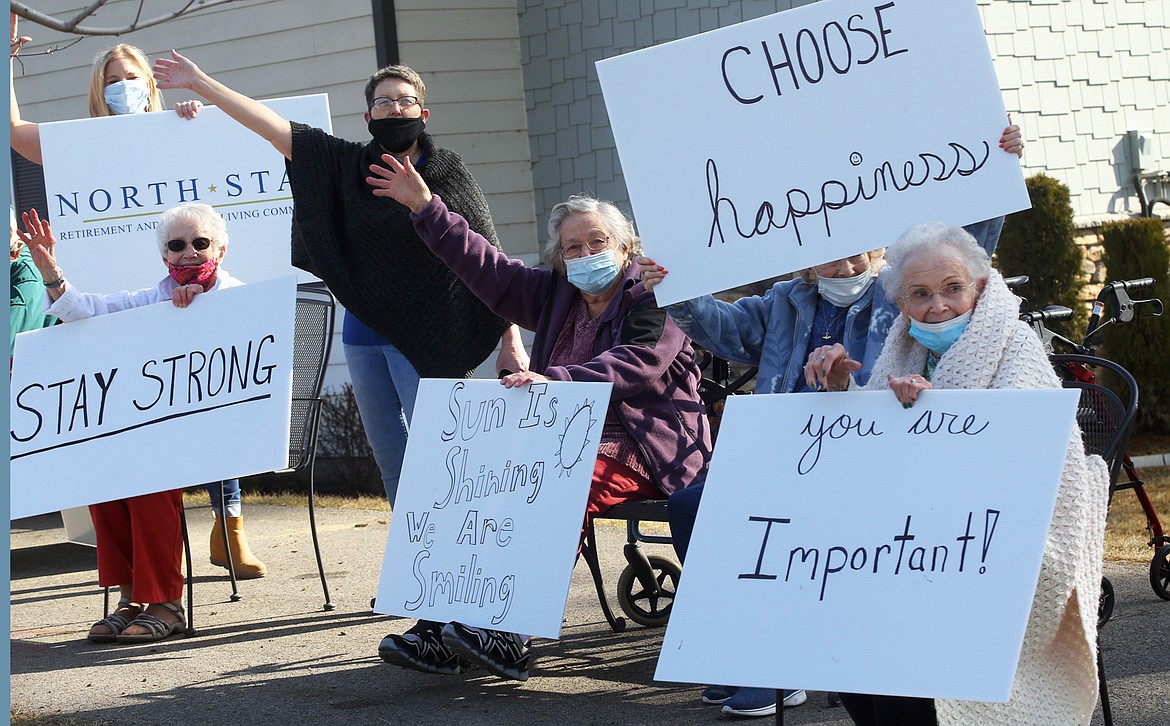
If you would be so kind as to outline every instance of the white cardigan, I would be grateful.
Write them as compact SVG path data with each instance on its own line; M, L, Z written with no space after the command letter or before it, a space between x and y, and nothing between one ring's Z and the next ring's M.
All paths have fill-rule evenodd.
M169 275L161 280L155 287L107 294L81 292L67 281L66 288L61 297L54 301L45 293L43 313L57 317L64 322L69 322L172 300L172 294L178 286ZM244 285L221 267L217 271L216 282L208 292Z
M1009 702L1001 704L937 699L936 708L939 726L955 724L993 724L997 726L1064 726L1089 723L1098 695L1096 664L1097 618L1109 484L1107 466L1099 456L1085 456L1079 429L1073 427L1022 650ZM955 344L942 356L932 376L932 386L942 389L1013 389L1054 388L1060 385L1039 339L1018 317L1018 303L997 272L993 270L965 331ZM894 322L866 389L888 389L887 376L924 372L928 351L908 335L908 320L902 315Z

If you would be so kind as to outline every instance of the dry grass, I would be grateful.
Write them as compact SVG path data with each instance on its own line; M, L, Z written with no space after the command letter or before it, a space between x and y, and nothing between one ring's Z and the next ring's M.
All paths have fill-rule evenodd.
M82 718L67 714L45 715L39 715L21 712L13 709L10 712L10 723L16 726L106 726L115 722L100 719Z
M1147 530L1146 516L1134 491L1118 491L1114 497L1109 514L1105 547L1106 559L1137 562L1149 562L1155 552L1148 545L1150 534ZM1165 534L1170 536L1170 468L1148 468L1140 471L1144 481L1144 488L1161 523Z
M317 507L328 508L391 511L385 496L357 495L353 496L327 495L318 494L315 498ZM308 502L307 495L303 493L282 492L274 494L244 493L245 504L280 506L298 506L307 507ZM208 507L208 496L202 486L184 492L184 503L185 507Z

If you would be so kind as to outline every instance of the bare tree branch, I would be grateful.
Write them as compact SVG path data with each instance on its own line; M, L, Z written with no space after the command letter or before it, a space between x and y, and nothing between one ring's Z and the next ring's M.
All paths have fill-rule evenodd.
M169 13L147 20L141 20L143 5L141 1L134 21L121 27L95 27L81 24L109 2L109 0L95 0L70 20L62 20L33 8L29 4L16 0L11 0L11 11L20 17L31 22L60 32L86 36L112 36L121 35L167 22L173 19L239 0L187 0L177 9Z

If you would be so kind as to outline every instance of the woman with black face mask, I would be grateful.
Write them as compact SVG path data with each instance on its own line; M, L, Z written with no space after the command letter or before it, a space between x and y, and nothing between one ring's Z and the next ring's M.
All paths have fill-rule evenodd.
M490 312L425 246L410 224L410 210L393 200L374 197L364 181L369 166L388 153L417 167L429 185L478 232L499 247L484 195L456 153L436 146L424 126L431 112L425 107L426 89L420 76L407 66L391 65L375 72L365 85L366 119L373 140L362 144L343 140L324 131L285 119L262 104L215 81L184 56L172 50L171 57L157 60L153 69L161 88L188 88L270 142L284 157L294 201L292 256L295 265L322 278L346 309L343 331L344 350L362 420L393 507L419 377L465 377L491 353L502 334L503 348L495 368L515 372L527 370L528 360L516 328Z

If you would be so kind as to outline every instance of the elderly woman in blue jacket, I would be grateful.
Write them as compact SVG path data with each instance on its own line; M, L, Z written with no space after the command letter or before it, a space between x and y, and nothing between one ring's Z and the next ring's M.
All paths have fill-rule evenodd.
M409 208L417 235L494 313L534 332L530 370L504 376L502 383L509 388L544 380L612 382L613 386L586 508L586 521L625 499L665 498L702 477L708 464L711 447L708 425L698 393L699 373L691 343L639 281L633 259L642 249L631 222L613 204L577 195L551 210L546 260L552 269L531 268L502 254L432 193L410 162L382 156L387 167L371 166L373 194L390 197ZM461 654L501 676L522 680L528 677L528 645L519 635L452 624L421 623L404 635L388 635L378 650L385 661L431 673L458 673Z
M840 344L860 366L853 378L864 386L883 347L886 336L899 313L897 306L883 295L875 283L884 263L884 248L804 269L797 278L777 283L762 296L748 296L729 304L708 295L666 306L670 316L687 335L710 352L729 361L758 367L756 393L791 393L817 390L815 381L805 377L804 365L820 348ZM721 704L724 714L748 717L774 715L777 703L774 689L710 686L701 694L704 703ZM670 496L668 510L673 543L681 561L685 559L703 489L702 481ZM1004 218L998 217L965 227L990 257L997 245ZM636 259L645 287L651 291L669 272L646 256ZM1018 125L1006 127L999 144L1006 153L1022 154L1023 143ZM805 701L804 691L784 691L784 706L795 706Z

